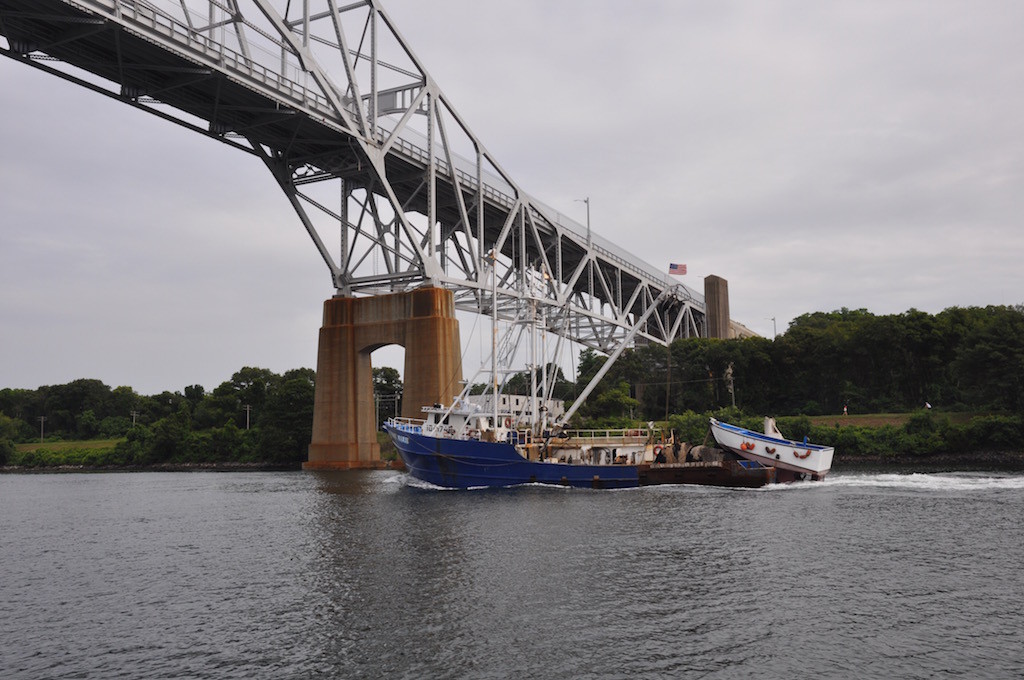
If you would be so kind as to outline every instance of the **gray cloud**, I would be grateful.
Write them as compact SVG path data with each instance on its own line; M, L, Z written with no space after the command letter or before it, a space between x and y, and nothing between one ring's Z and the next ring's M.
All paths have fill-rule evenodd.
M515 179L534 196L582 222L585 209L574 199L591 196L593 228L657 266L687 261L692 287L712 272L729 279L733 317L767 336L804 312L852 307L883 313L1024 302L1020 217L1024 212L1024 52L1017 33L1024 20L1024 6L1016 2L688 2L524 1L509 5L461 0L389 0L385 8L466 121ZM198 382L212 388L244 364L279 370L313 365L321 301L334 291L318 254L262 165L231 149L8 60L1 60L0 103L0 385L27 387L90 376L152 392Z

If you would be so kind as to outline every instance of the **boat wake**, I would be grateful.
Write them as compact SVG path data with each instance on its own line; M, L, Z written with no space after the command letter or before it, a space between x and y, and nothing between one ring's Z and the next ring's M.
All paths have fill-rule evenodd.
M687 484L621 489L617 491L644 491L648 493L678 493L682 491L705 493L739 492L743 491L768 493L809 491L836 488L869 489L896 489L925 492L980 492L998 490L1024 490L1024 475L1007 473L951 472L947 473L911 473L907 474L871 473L834 474L821 481L803 481L780 484L771 484L755 489L726 489ZM454 489L440 486L414 478L410 475L398 475L386 481L422 490L437 491L453 491ZM560 491L582 491L574 488L555 484L527 483L508 488L526 488L549 489ZM486 491L492 487L481 486L463 490Z
M435 491L452 491L457 489L436 485L427 481L418 479L410 474L402 475L402 484L407 487L424 490Z
M874 488L894 488L915 491L980 491L1003 490L1024 490L1024 475L983 472L951 472L947 473L913 473L907 474L877 473L834 475L824 480L824 486L831 487ZM810 484L797 484L790 486L808 488Z

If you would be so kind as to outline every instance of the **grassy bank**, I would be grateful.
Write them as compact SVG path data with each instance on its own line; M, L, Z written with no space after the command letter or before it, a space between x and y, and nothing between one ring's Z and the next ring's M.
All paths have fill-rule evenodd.
M36 451L53 452L57 453L72 450L111 450L120 442L125 441L124 438L113 439L45 442L39 442L15 444L15 452L21 452Z
M136 460L127 448L121 445L128 440L122 438L115 439L36 442L16 444L3 469L8 472L45 471L77 471L86 470L109 471L137 471L142 470L167 471L210 470L220 471L245 470L277 470L298 469L302 463L258 460L248 457L238 456L233 459L228 456L214 460L185 459L156 462L149 462Z
M838 468L871 465L882 465L903 468L991 469L1024 470L1024 419L1020 416L954 412L950 413L928 410L907 414L873 414L806 418L808 425L799 435L807 434L812 441L836 447L834 467Z
M908 413L885 413L881 414L861 414L814 416L809 417L810 422L817 426L840 427L867 427L874 428L888 426L902 427L908 423L914 414ZM975 414L960 412L929 412L935 417L948 419L951 424L963 425L978 417L982 417L989 414Z
M187 461L141 464L126 457L124 451L118 451L118 445L126 441L123 437L116 439L17 443L4 469L8 471L89 469L104 470L240 470L297 469L300 463L293 464L251 460ZM378 436L382 460L397 460L397 451L388 435L382 432Z
M27 468L72 466L97 467L124 464L118 461L117 445L126 440L120 438L114 439L23 443L16 444L8 462L8 466Z

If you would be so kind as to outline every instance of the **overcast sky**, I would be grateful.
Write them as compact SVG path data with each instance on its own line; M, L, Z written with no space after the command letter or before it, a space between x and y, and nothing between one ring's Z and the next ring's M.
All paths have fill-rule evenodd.
M687 284L702 291L704 275L716 274L728 279L732 317L769 338L801 313L863 307L876 314L1024 302L1024 7L1020 1L847 1L519 0L513 4L470 0L387 0L384 7L473 131L524 190L583 223L586 208L575 200L590 196L592 229L660 268L672 261L688 264ZM6 58L0 61L0 387L32 387L90 377L150 394L198 383L210 390L247 364L275 370L314 366L322 301L333 294L328 270L282 194L259 160Z

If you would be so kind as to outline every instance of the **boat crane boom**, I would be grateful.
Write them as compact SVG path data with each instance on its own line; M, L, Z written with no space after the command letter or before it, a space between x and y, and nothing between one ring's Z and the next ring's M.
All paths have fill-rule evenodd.
M553 427L560 430L569 420L586 400L590 393L605 375L624 350L632 341L639 330L655 310L660 302L664 299L675 293L677 287L664 289L653 302L637 320L629 331L623 338L616 349L610 355L573 404Z

